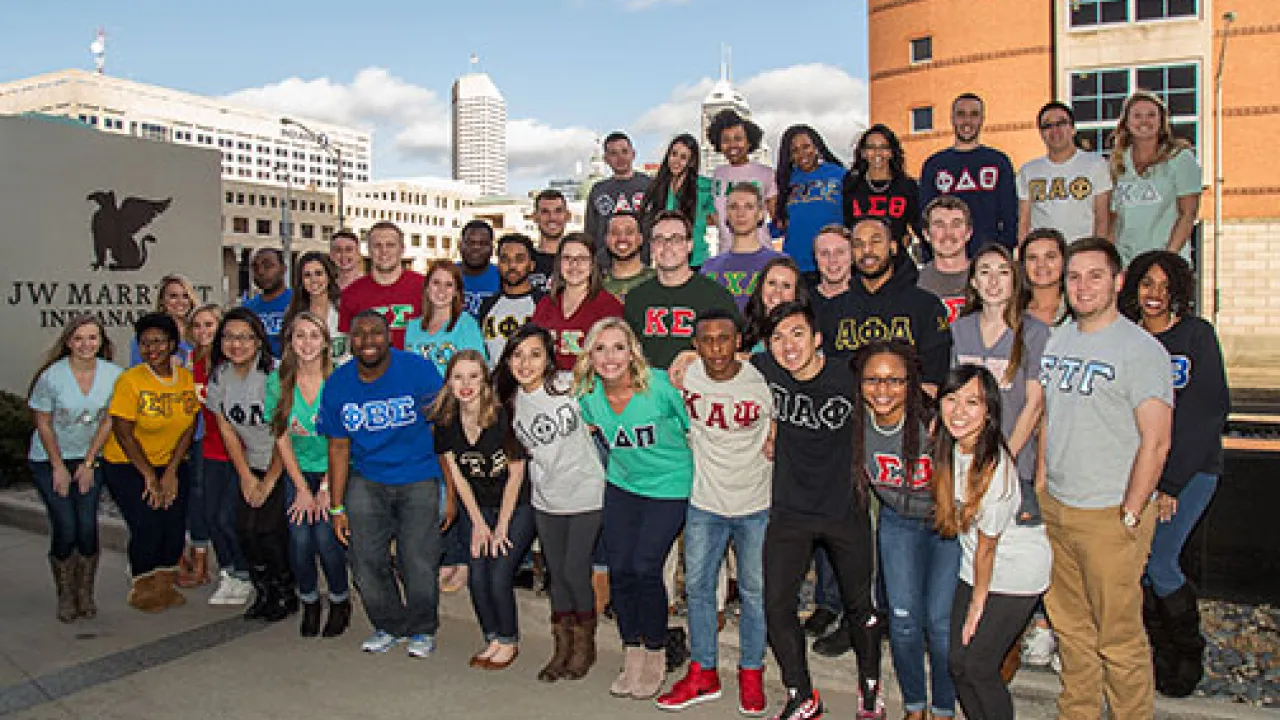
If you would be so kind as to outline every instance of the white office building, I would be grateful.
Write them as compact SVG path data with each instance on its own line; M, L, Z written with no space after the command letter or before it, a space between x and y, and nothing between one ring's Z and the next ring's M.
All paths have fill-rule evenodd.
M498 89L487 74L475 72L458 77L452 88L452 173L455 180L470 183L479 187L482 194L488 196L506 195L507 187L507 154L506 135L507 115L505 101Z

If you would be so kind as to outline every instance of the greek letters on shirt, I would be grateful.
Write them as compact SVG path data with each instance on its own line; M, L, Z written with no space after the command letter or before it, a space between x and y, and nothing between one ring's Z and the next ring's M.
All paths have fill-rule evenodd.
M1114 366L1108 363L1071 357L1059 357L1046 354L1042 356L1040 381L1046 390L1056 390L1063 393L1076 393L1083 396L1092 396L1097 383L1104 381L1113 382L1116 378L1116 371Z
M485 340L508 339L515 333L528 317L527 313L523 315L506 315L499 317L491 315L484 317L482 332Z
M886 318L872 316L864 319L860 322L855 318L845 318L840 321L835 347L837 351L855 350L866 344L879 341L899 340L915 346L910 316ZM945 326L939 330L946 330Z
M685 307L647 307L645 311L645 320L643 333L644 337L668 337L689 338L693 337L696 313L693 309Z
M932 478L932 459L927 456L920 456L913 463L909 481L906 477L903 466L903 459L897 455L884 453L875 453L874 459L877 470L876 476L873 480L875 484L896 487L905 487L912 490L919 490L929 486Z
M289 433L295 436L312 437L317 435L309 429L296 417L291 417L289 424ZM309 420L313 428L315 426L317 413L314 413Z
M1162 204L1163 200L1161 193L1154 183L1144 178L1143 179L1118 181L1114 189L1115 203L1117 207L1132 207Z
M411 425L418 421L418 417L413 396L408 395L362 403L345 403L342 408L342 421L346 430L352 433L362 430L379 431Z
M761 418L763 408L759 403L752 400L744 400L736 401L728 394L705 395L687 390L682 391L687 412L691 421L704 423L708 427L724 430L737 429L748 429L757 425Z
M1006 357L984 356L961 354L956 355L956 364L973 364L985 366L997 380L1000 391L1006 391L1012 388L1012 382L1005 382L1005 376L1008 369L1009 359Z
M657 442L655 424L645 424L629 428L624 426L620 426L609 441L611 449L621 449L644 448L654 446Z
M412 318L414 309L412 305L408 304L397 304L386 306L375 306L370 309L384 316L387 320L391 329L404 329Z
M1069 180L1065 177L1039 178L1030 180L1028 184L1028 198L1032 203L1072 199L1078 201L1085 200L1093 195L1093 183L1087 176L1081 175Z
M1191 378L1192 365L1191 358L1185 355L1171 355L1172 382L1174 390L1180 390L1186 388Z
M421 356L432 362L438 367L442 368L446 367L458 349L454 343L446 341L438 343L424 343L419 348Z
M558 354L573 356L581 355L584 351L582 345L586 334L584 331L576 329L564 329L557 331L552 331L552 335L556 337L556 350Z
M235 403L224 409L225 417L236 425L243 427L258 426L266 423L264 406L260 403L253 403L247 406Z
M907 211L908 203L907 198L902 196L894 196L890 197L878 195L866 197L866 207L861 206L857 197L850 197L850 209L853 217L888 217L894 219L900 219L904 217Z
M935 179L935 185L938 191L943 194L957 194L969 192L986 192L995 190L999 182L1000 176L1000 167L993 165L985 165L979 168L976 176L970 172L970 168L962 168L958 177L948 170L944 169L939 171Z
M185 390L179 393L164 392L162 393L146 390L139 391L137 409L139 417L158 417L165 418L172 417L176 406L181 405L183 415L192 415L198 411L200 404L195 392L190 390Z
M629 198L625 193L619 194L616 198L607 194L600 194L595 201L597 212L602 216L607 218L618 212L640 212L644 198L644 191L635 191Z
M480 478L484 477L499 478L506 472L508 463L505 451L499 449L491 457L486 457L483 453L476 451L467 451L457 455L456 459L464 475L470 478ZM489 471L484 470L488 467Z
M841 195L842 178L813 179L801 184L793 184L790 189L787 202L789 206L794 205L814 202L839 203Z
M531 451L536 447L553 444L559 439L569 436L579 428L580 416L572 406L565 404L557 408L554 417L544 413L537 413L528 425L518 420L513 424L514 430L521 443Z
M706 276L724 287L733 297L748 297L754 293L760 275L758 271L735 270L722 272L706 272Z
M838 430L844 427L853 411L853 404L849 399L842 396L830 396L818 407L811 396L803 393L792 393L786 388L770 382L770 388L773 395L775 408L774 416L777 421L812 430Z

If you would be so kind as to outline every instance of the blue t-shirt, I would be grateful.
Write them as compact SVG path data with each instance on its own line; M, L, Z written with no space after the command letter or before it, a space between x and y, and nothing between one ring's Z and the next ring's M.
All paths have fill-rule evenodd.
M444 378L449 361L459 350L474 349L485 355L485 345L483 336L475 319L469 313L463 313L457 319L452 330L445 326L439 332L431 333L422 328L422 321L415 319L408 324L405 331L405 350L430 360L435 366L439 375Z
M479 319L479 310L484 300L501 292L501 276L496 266L491 264L482 272L478 275L470 275L465 267L459 263L464 285L464 309L474 318Z
M93 437L105 416L112 397L115 384L122 372L120 367L104 359L97 359L92 386L88 394L83 393L71 369L68 359L64 358L52 364L40 375L31 391L28 406L32 409L50 414L54 433L63 460L84 459ZM28 458L34 461L48 461L49 457L37 433L33 431Z
M324 384L316 424L316 432L328 438L348 438L351 442L351 461L356 471L371 481L387 485L400 485L435 479L442 475L434 445L433 428L429 418L429 407L444 384L433 364L413 354L392 348L387 368L381 376L371 382L362 381L358 375L358 362L347 362L337 368Z
M802 272L810 272L816 269L813 253L813 241L821 227L831 224L843 224L843 180L846 170L839 164L824 162L809 173L794 168L790 177L790 185L785 191L787 220L783 251L794 259Z
M281 295L272 301L265 300L261 294L255 295L244 302L243 307L255 313L264 324L268 337L271 354L278 358L281 354L281 337L284 329L283 324L285 312L290 302L292 293L291 289L285 289Z

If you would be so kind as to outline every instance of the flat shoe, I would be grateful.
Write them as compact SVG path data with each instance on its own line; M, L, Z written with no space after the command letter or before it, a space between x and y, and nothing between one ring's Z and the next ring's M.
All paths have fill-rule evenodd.
M507 668L514 663L519 654L519 648L514 648L510 657L504 661L495 661L491 659L486 661L485 669L492 670L502 670Z

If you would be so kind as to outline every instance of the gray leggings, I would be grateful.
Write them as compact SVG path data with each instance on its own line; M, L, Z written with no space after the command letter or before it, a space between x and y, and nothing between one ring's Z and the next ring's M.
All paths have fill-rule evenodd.
M560 616L572 613L586 615L594 612L594 594L592 586L592 554L602 525L602 510L560 516L535 510L535 519L539 540L547 567L549 596L553 615Z

